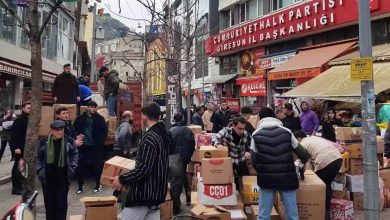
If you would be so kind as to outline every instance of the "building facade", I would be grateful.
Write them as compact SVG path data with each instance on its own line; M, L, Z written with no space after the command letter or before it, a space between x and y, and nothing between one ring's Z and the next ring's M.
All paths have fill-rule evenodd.
M13 16L0 4L0 19L2 23L0 26L0 111L9 108L19 108L22 102L29 98L29 92L31 88L31 81L30 50L29 39L19 26ZM75 32L75 18L69 11L75 12L76 8L76 4L63 3L66 10L60 10L53 14L48 25L43 33L41 37L43 62L43 79L44 101L51 102L51 97L50 93L52 84L56 76L63 71L63 64L68 63L73 63L75 47L76 47L74 38ZM48 15L50 9L47 5L43 4L39 8L40 24L42 24L44 18ZM27 9L13 5L12 7L17 11L18 15L24 19L28 18Z
M240 99L240 105L247 105L258 108L265 104L273 104L277 96L317 76L328 69L329 61L355 49L358 35L357 12L357 1L337 0L321 0L303 1L291 0L250 0L246 1L220 0L218 9L221 31L217 34L212 36L205 41L206 52L209 56L219 58L221 75L234 75L235 79L232 87L232 96ZM372 0L370 4L373 29L373 44L376 45L390 42L389 34L390 4L382 0ZM222 92L222 97L226 94Z

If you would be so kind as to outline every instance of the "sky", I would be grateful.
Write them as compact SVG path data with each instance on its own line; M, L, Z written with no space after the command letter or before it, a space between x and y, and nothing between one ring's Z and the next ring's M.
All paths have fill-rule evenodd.
M144 6L136 0L102 0L100 4L98 2L99 7L105 8L104 12L109 14L114 18L120 21L124 24L130 28L137 28L138 24L140 23L143 29L147 22L142 20L150 20L150 14ZM161 10L164 0L139 0L144 2L149 1L155 1L159 11ZM94 0L90 0L90 4L93 4ZM121 13L119 13L119 4L121 8Z

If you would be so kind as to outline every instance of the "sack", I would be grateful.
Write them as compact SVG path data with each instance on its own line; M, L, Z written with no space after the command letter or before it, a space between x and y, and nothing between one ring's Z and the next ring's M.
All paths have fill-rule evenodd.
M10 129L12 128L14 121L4 121L2 124L2 128L5 129L9 130Z
M183 163L181 156L182 155L176 154L172 155L169 155L169 172L171 176L182 176L184 172Z

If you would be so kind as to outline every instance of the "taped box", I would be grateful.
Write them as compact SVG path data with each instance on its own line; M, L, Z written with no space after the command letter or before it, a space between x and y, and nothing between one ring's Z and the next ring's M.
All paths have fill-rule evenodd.
M205 158L224 158L229 157L229 153L227 148L221 149L219 149L213 146L201 146L200 148L195 150L192 157L192 161L197 162L202 162L202 159Z
M117 201L116 197L112 196L107 196L109 197L84 197L79 200L84 204L86 210L85 213L85 220L117 220L117 214L118 210L116 206L116 201Z
M354 209L353 202L351 201L339 199L333 199L332 197L331 201L330 218L333 220L353 220L354 218Z
M257 177L255 176L243 176L242 179L242 183L240 186L240 193L242 197L243 201L245 205L254 205L258 204L259 195L260 189L257 183Z
M231 216L229 211L226 209L222 207L218 206L214 206L213 208L209 208L201 204L197 204L194 208L191 209L191 213L196 216L202 219L208 220L212 220L216 219L221 220L231 220Z
M337 141L338 141L341 143L355 143L361 141L362 141L362 128L358 127L336 127L335 129L336 137Z
M110 178L120 175L129 171L135 168L135 162L136 161L125 158L117 156L116 156L105 162L102 173L100 181L101 184L111 186L112 182Z
M233 183L233 170L232 159L228 157L226 158L220 158L202 159L202 164L201 168L202 172L201 171L202 179L204 184L229 184Z
M204 205L219 205L223 206L225 205L229 206L233 206L237 205L237 197L235 191L236 187L234 183L233 184L217 185L206 185L202 183L204 182L198 181L198 198L200 203Z

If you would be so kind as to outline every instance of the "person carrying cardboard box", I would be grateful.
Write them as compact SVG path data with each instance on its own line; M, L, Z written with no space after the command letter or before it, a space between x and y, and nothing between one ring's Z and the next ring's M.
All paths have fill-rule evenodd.
M297 139L299 144L303 146L306 149L310 156L310 158L314 163L314 170L317 175L326 185L326 215L325 219L328 220L330 219L330 209L332 193L332 189L331 185L333 181L339 172L342 165L342 157L339 150L329 141L323 138L315 136L311 136L307 137L305 133L301 131L297 131L293 134Z
M119 191L124 186L128 186L129 190L126 199L122 213L122 219L130 220L135 219L160 219L160 205L165 202L168 184L169 152L169 137L164 124L159 122L161 112L159 104L154 103L148 103L141 109L143 125L148 128L142 139L139 148L136 161L135 169L119 176L109 178L112 182L112 188Z
M306 151L299 145L297 140L289 129L285 128L280 120L276 119L275 111L267 107L263 107L259 114L260 120L257 130L254 132L251 147L252 161L257 174L257 182L260 188L259 205L259 220L270 219L270 217L274 201L275 192L278 190L282 197L286 212L289 220L299 220L297 204L296 191L299 187L299 183L294 162L294 151L304 164L306 163L309 157Z
M212 138L212 142L215 147L219 148L223 148L223 146L227 146L229 150L229 156L232 158L235 183L238 190L239 188L241 177L249 175L249 170L247 164L245 160L250 158L249 148L251 143L252 139L248 132L245 130L246 126L246 122L245 118L239 116L233 118L232 127L226 127L224 128Z

